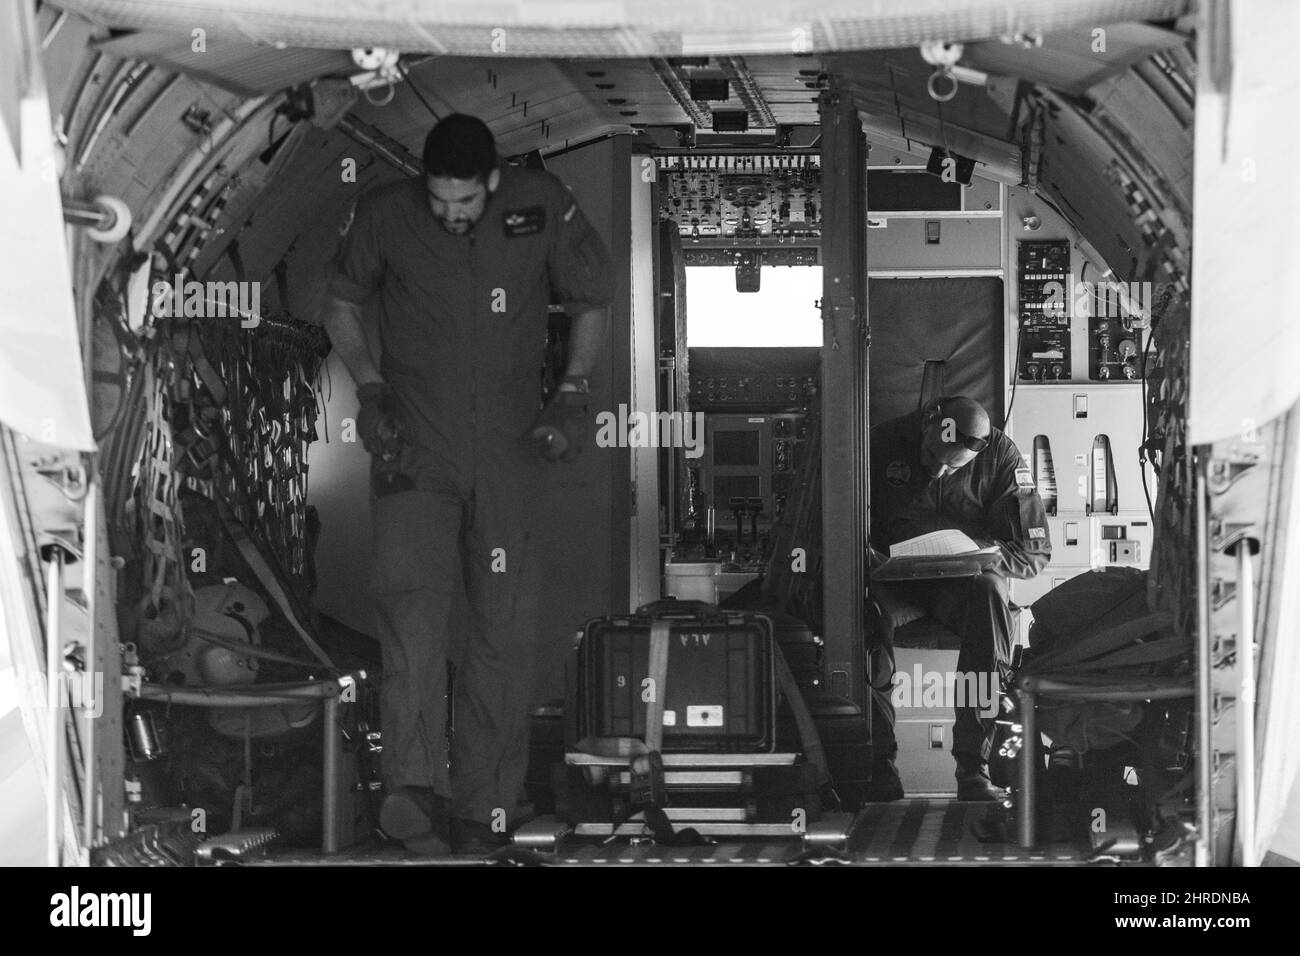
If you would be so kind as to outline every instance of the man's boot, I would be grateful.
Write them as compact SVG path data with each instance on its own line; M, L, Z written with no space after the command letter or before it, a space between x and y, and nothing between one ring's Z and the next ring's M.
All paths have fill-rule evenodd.
M448 836L447 802L429 787L403 786L388 794L383 801L380 814L380 829L391 839L401 842L406 849L425 855L442 856L451 852Z
M964 802L1000 802L1005 799L1005 792L991 783L987 762L967 757L957 756L956 778L958 786L957 800Z

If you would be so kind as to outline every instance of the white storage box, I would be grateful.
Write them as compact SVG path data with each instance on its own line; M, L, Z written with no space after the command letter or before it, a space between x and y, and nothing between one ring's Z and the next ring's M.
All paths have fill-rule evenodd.
M674 597L680 600L695 600L716 604L718 600L718 580L721 573L722 562L670 562L665 564L664 577L664 595Z

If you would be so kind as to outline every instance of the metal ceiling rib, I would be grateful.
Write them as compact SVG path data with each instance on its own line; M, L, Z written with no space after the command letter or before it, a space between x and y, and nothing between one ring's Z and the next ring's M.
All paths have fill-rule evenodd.
M569 141L577 141L613 132L631 132L630 122L681 123L680 112L664 93L661 102L650 103L647 96L632 95L624 82L608 95L637 101L638 117L625 118L618 113L627 106L607 104L603 96L597 98L591 81L562 61L526 59L435 57L411 68L409 80L441 115L463 111L481 117L493 131L501 151L508 155L539 148L544 150L561 148ZM420 155L425 135L435 119L404 82L390 105L378 107L360 101L353 112ZM638 68L643 76L652 76L644 64L625 64L630 76Z
M342 50L278 49L216 32L205 32L201 51L190 34L143 32L114 38L95 44L99 49L115 57L138 59L170 71L190 75L244 96L262 95L322 76L335 74L342 75L358 72L348 52Z
M1014 169L1018 178L1018 148L1009 142L1010 118L982 87L961 84L953 101L940 105L926 93L926 82L933 68L926 64L915 50L837 54L827 58L827 67L840 78L844 88L853 94L868 125L907 140L932 146L945 145L956 153L977 159L1004 175Z
M1130 22L1079 26L1075 29L1043 36L1041 46L1031 47L991 42L969 45L964 52L961 64L989 73L1016 76L1031 82L1036 82L1070 95L1081 95L1091 87L1162 50L1185 47L1188 38L1183 35L1143 23Z
M812 124L818 121L817 105L818 91L817 76L823 72L823 65L819 57L788 56L751 56L745 58L745 64L762 91L778 123L785 124Z
M662 60L599 59L595 60L433 57L412 66L409 78L440 115L456 111L480 115L491 127L506 155L538 148L547 151L607 133L632 132L637 125L666 126L693 122L671 90L665 76L682 77ZM790 55L747 59L741 66L751 78L776 123L815 124L818 119L816 104L815 76L820 70L820 59ZM379 127L417 154L433 117L405 85L399 83L393 103L379 108L360 102L354 111L365 121ZM702 131L710 128L710 104L686 100ZM724 105L734 108L743 104L735 94ZM812 79L799 76L800 69L812 71ZM664 77L655 69L660 63Z
M577 0L538 3L527 0L501 0L471 4L452 0L389 0L379 3L332 0L205 0L56 0L55 5L116 29L188 34L198 27L264 44L324 49L379 45L410 52L527 57L672 57L706 52L740 55L886 48L918 45L926 39L976 40L1020 33L1043 34L1075 26L1177 18L1190 10L1191 0L913 0L814 2L807 0L661 0L657 2Z
M735 56L720 57L720 63L730 82L731 89L736 99L742 104L749 115L751 127L770 129L776 126L777 121L766 97L765 91L756 80L743 58Z

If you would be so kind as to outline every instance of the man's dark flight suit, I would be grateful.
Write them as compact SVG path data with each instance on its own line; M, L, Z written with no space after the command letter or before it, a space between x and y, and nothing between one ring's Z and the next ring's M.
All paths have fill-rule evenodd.
M608 251L561 180L546 172L502 167L498 190L488 198L483 215L466 236L447 233L431 213L424 177L380 187L359 199L328 288L340 299L359 304L377 290L382 374L396 394L403 440L396 470L410 479L410 489L372 497L374 552L369 586L378 607L378 635L384 650L383 764L386 787L429 786L451 801L452 816L492 824L497 809L513 814L526 772L530 683L540 584L538 555L530 552L530 535L552 468L524 438L538 414L551 289L571 315L611 302ZM472 629L457 677L456 725L449 774L446 741L446 660L453 595L464 586L469 599ZM372 458L372 490L383 487L373 479L386 465Z
M921 442L925 410L919 410L871 428L871 545L886 556L890 545L937 530L958 528L983 547L996 542L1001 548L1001 561L979 577L948 581L889 582L871 586L870 595L882 609L879 643L871 649L874 753L879 757L896 755L895 713L891 695L894 670L893 627L927 612L962 637L957 671L1006 674L1010 653L1011 624L1006 578L1033 578L1049 562L1051 549L1044 509L1029 470L1012 440L997 428L991 428L987 447L958 471L933 480L921 462ZM996 722L980 716L978 707L957 708L952 751L960 762L987 762Z

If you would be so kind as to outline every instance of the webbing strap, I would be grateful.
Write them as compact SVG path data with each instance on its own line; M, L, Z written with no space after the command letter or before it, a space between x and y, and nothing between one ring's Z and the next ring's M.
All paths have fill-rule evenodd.
M214 404L220 406L226 404L228 396L226 384L207 356L195 322L172 322L171 327L172 348L177 356L188 356L195 372L211 394Z
M648 689L645 744L651 755L662 751L665 706L668 674L668 663L672 624L670 620L655 620L651 623L649 639L648 677L651 682ZM675 831L660 802L665 796L661 779L653 791L658 794L649 805L641 804L639 811L658 844L668 846L700 845L707 841L693 828ZM638 760L647 760L633 756L629 769L634 769ZM662 774L662 766L656 756L654 763Z
M671 631L671 622L656 620L651 623L649 639L649 651L648 674L650 681L646 720L646 745L650 752L662 751L664 708L668 670L668 655Z
M279 579L239 520L233 515L221 497L217 495L217 500L224 524L233 541L251 570L280 610L287 621L319 661L334 672L339 670L327 654L302 625L292 602L282 586Z
M796 681L786 659L784 650L776 644L775 665L778 684L787 701L794 719L805 757L815 770L819 789L832 781L825 750L814 721L803 694Z
M150 441L146 447L142 475L145 508L150 518L146 532L145 579L148 585L148 602L154 609L160 609L170 570L176 569L178 578L184 579L179 572L179 539L175 527L175 515L178 502L171 467L172 450L163 397L164 384L151 364L145 367Z

